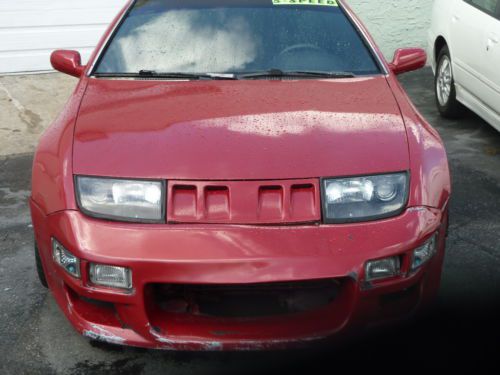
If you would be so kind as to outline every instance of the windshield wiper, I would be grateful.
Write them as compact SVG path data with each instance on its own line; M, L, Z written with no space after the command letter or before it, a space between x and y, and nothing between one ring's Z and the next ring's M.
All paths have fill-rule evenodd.
M137 73L95 73L95 77L102 77L119 78L117 77L134 78L181 79L194 80L224 80L247 79L272 78L351 78L355 77L355 73L347 72L310 71L285 71L278 69L269 69L269 70L247 73L194 73L172 72L158 72L154 70L141 70Z
M268 78L278 78L282 77L299 78L352 78L356 76L350 72L339 72L317 71L285 71L278 69L271 69L269 70L249 73L237 74L237 79L245 79Z
M194 73L172 72L159 72L152 70L139 70L139 76L144 77L164 78L177 79L221 79L228 80L235 79L234 74L212 73Z
M204 80L202 79L210 80L214 79L231 80L236 79L234 74L213 73L193 73L171 72L158 72L154 70L141 70L137 73L95 73L95 77L105 77L116 78L120 77L131 78L142 78L175 79Z

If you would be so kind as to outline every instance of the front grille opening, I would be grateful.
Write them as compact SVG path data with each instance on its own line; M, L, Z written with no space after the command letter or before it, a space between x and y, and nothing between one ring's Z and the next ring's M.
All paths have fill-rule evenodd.
M118 315L113 303L97 300L80 295L73 290L69 286L65 285L68 301L68 310L73 310L84 320L96 324L117 327L124 327L121 320Z
M384 294L379 297L380 315L386 318L397 317L403 316L412 312L418 304L420 295L418 284L403 290L392 293Z
M413 300L418 297L418 288L417 284L403 290L391 293L380 295L380 304L384 307L389 306L395 304L399 304L408 300Z
M249 284L227 285L205 285L154 284L150 286L154 302L160 310L166 313L187 314L205 316L230 318L261 317L299 313L320 309L334 302L339 293L342 284L336 279L326 279L311 281Z

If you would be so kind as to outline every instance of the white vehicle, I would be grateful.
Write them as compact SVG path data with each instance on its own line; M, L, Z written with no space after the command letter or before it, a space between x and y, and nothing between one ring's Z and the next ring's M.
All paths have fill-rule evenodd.
M464 106L472 110L500 131L500 0L436 0L434 4L431 28L429 34L429 56L435 76L436 103L440 113L445 117L457 118L463 113Z

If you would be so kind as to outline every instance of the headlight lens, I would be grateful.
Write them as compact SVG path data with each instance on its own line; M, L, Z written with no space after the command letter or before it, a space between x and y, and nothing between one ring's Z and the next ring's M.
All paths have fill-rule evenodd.
M164 205L165 187L163 181L146 181L88 177L78 176L76 179L76 191L80 209L88 215L103 218L126 221L149 222L162 222L164 219Z
M373 220L397 215L404 207L406 203L408 195L408 186L409 178L406 172L399 173L370 176L348 178L330 179L324 179L322 184L323 204L323 215L326 222L335 223Z

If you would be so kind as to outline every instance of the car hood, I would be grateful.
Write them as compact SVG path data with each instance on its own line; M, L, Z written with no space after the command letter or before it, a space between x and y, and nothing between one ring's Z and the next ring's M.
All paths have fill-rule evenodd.
M117 177L214 180L247 179L279 179L368 174L409 169L409 156L405 128L399 109L385 78L379 77L331 80L178 81L90 79L80 109L74 135L73 166L75 174Z

